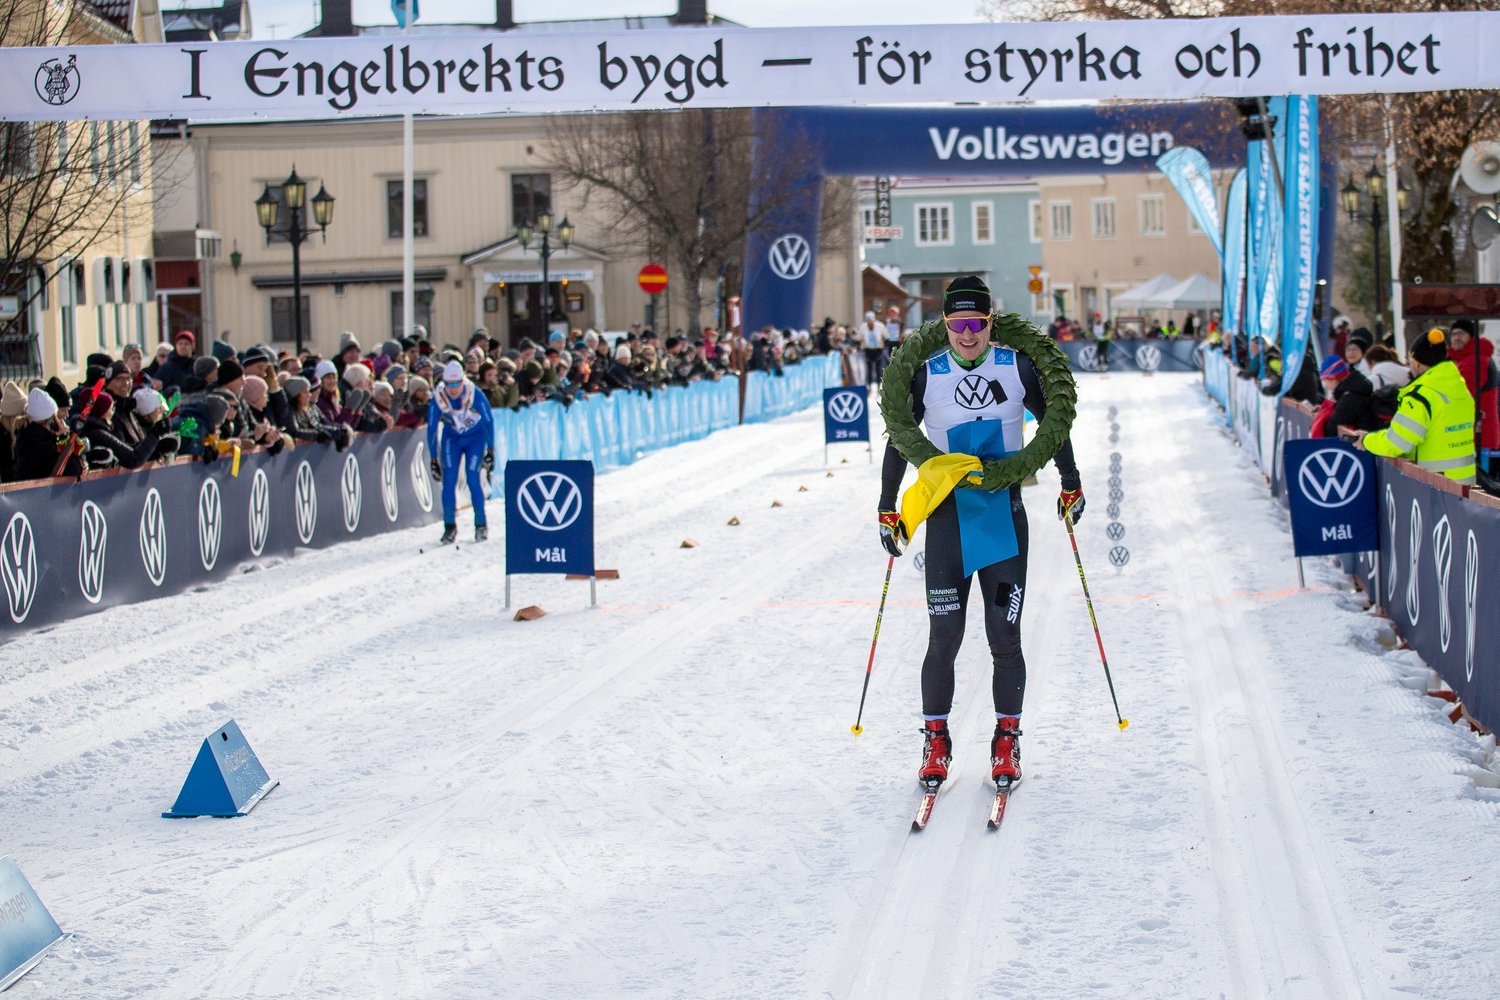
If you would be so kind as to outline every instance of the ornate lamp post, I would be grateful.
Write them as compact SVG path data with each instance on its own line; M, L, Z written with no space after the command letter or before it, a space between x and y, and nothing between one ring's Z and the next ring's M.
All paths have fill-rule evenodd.
M1365 177L1364 191L1356 186L1351 176L1347 178L1346 183L1340 190L1340 201L1350 222L1360 220L1362 195L1368 195L1369 201L1368 219L1372 232L1376 316L1375 321L1377 342L1384 339L1384 286L1381 270L1380 232L1385 220L1382 211L1385 178L1373 163ZM1409 190L1401 183L1396 192L1398 211L1404 212L1408 206Z
M292 250L293 292L292 312L296 354L300 355L303 347L301 296L300 246L312 233L304 224L307 207L306 184L297 174L295 168L281 186L282 197L278 200L267 185L255 203L259 222L270 236L277 226L282 208L286 210L286 236ZM326 240L326 230L332 219L335 200L320 183L320 191L310 201L313 220Z
M552 253L551 237L553 220L550 212L542 212L537 217L535 227L529 222L522 222L517 231L517 237L523 248L530 250L533 239L540 234L541 239L538 251L542 266L542 286L535 335L537 345L545 345L547 341L546 325L550 314L550 294L549 263ZM556 237L562 248L566 249L573 240L574 228L565 216L556 229Z

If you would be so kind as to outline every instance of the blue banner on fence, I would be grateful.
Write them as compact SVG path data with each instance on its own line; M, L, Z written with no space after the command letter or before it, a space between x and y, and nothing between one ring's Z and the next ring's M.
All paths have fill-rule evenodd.
M1319 226L1320 162L1318 135L1318 106L1316 96L1292 96L1286 102L1288 119L1284 125L1286 157L1284 165L1285 211L1282 254L1283 297L1280 338L1283 368L1280 393L1284 395L1295 383L1313 325L1313 302L1317 276Z
M52 946L62 939L64 935L16 863L9 857L0 857L0 992L5 991L41 960Z
M506 462L504 478L506 521L506 574L576 574L592 576L595 570L594 547L594 466L588 461L517 461Z
M825 444L854 441L870 441L868 401L868 391L866 385L845 387L825 388L823 398Z
M1295 554L1299 557L1374 550L1378 548L1375 458L1338 439L1285 440L1283 447L1285 484L1290 511Z

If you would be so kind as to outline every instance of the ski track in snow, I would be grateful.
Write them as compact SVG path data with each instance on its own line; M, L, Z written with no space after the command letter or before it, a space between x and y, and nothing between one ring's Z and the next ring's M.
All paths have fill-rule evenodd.
M989 672L981 625L972 619L959 663L953 773L926 831L909 833L919 749L919 668L927 637L918 539L894 569L860 737L851 736L885 563L872 526L880 466L853 445L834 446L827 476L817 409L679 446L597 479L597 562L620 570L589 609L587 582L515 576L511 600L550 611L527 624L503 610L503 534L472 545L437 548L435 525L263 564L217 586L56 626L0 646L0 852L14 856L71 939L11 990L18 997L343 997L1280 998L1487 997L1500 968L1488 929L1500 885L1500 790L1489 741L1449 725L1416 666L1327 562L1307 561L1308 590L1297 592L1288 531L1256 468L1220 428L1195 376L1083 376L1074 438L1089 504L1077 535L1127 730L1117 728L1065 531L1054 518L1055 472L1026 492L1032 544L1023 632L1029 671L1021 783L999 832L988 831ZM244 819L163 821L204 734L233 716L279 786ZM1127 566L1110 566L1106 484L1109 452L1120 451ZM1120 442L1108 443L1108 406L1119 407Z

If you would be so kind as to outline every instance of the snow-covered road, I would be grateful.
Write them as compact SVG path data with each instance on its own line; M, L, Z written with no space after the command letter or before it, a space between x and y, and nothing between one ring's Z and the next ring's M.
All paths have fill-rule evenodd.
M926 832L908 833L919 751L918 674L927 631L915 547L895 568L860 737L851 735L886 560L873 531L879 464L843 445L825 470L818 411L719 433L598 478L598 565L620 569L589 609L587 582L514 577L514 603L544 606L546 618L519 623L501 610L503 538L437 550L435 527L406 531L257 568L213 589L106 612L0 646L0 853L14 856L71 939L12 989L13 997L549 997L1488 998L1500 969L1492 926L1500 889L1500 791L1490 741L1449 725L1416 663L1327 564L1307 562L1308 590L1298 592L1285 521L1255 468L1219 428L1195 376L1085 376L1075 436L1088 504L1078 538L1127 729L1117 728L1048 468L1027 495L1033 541L1024 629L1029 671L1023 782L998 833L986 831L989 689L982 629L972 620L959 667L954 775ZM233 716L279 787L242 820L163 820L204 734ZM1120 452L1122 540L1105 538L1109 454ZM1118 409L1119 442L1107 442L1110 406ZM1106 556L1116 543L1130 551L1120 570Z

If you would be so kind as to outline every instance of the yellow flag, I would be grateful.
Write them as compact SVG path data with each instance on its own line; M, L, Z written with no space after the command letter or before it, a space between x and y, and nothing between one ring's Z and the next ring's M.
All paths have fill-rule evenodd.
M917 480L902 495L900 507L901 520L908 539L914 536L916 530L962 481L968 479L974 486L983 482L982 463L976 456L954 453L935 456L922 464L918 470Z

